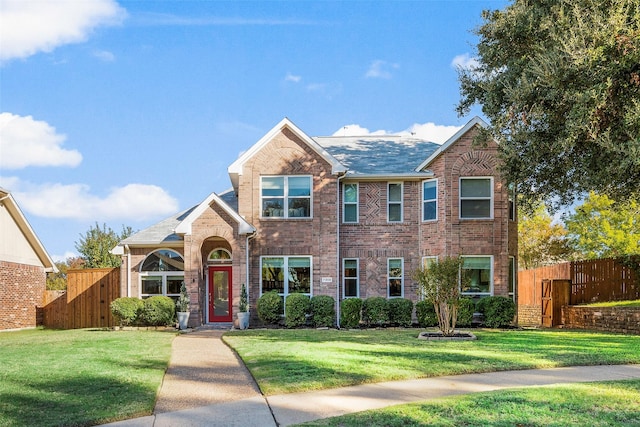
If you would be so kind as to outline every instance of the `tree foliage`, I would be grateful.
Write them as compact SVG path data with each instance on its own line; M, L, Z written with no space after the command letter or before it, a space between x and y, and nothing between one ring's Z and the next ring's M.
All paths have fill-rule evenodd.
M583 205L576 208L575 213L567 217L566 222L570 240L574 248L588 259L611 257L618 257L640 254L640 203L632 199L625 202L615 202L605 195L601 195L591 192Z
M477 65L458 70L462 97L457 109L460 114L466 113L477 102L492 123L483 136L495 138L500 144L503 175L511 182L517 183L519 192L527 202L538 199L542 194L556 205L568 205L577 197L593 189L618 201L640 193L640 56L640 2L636 0L516 0L502 11L483 11L483 24L475 31L480 38L477 48Z
M69 269L81 269L84 264L84 260L79 257L69 257L63 262L56 262L55 264L58 270L58 273L48 273L46 280L46 290L66 290L67 286L67 273Z
M108 268L119 267L121 263L120 257L109 253L119 242L133 234L132 228L123 226L121 232L117 233L104 223L101 229L97 222L95 226L91 226L84 236L81 235L80 240L76 242L75 246L84 262L83 268Z
M540 203L530 212L521 210L519 213L518 230L518 256L519 266L524 269L530 269L565 261L571 257L572 251L568 243L566 230L561 223L554 223L553 219L547 210L544 204Z
M470 279L463 268L462 270L463 259L459 257L445 257L420 268L414 272L414 278L422 289L425 301L428 301L433 304L438 322L438 327L444 336L450 336L454 334L457 318L457 314L460 298L460 288L468 285Z

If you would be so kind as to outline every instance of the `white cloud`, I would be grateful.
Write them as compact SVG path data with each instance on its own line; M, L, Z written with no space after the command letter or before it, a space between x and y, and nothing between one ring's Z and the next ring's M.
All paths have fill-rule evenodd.
M62 45L72 43L77 43L85 41L92 30L98 26L120 24L126 15L126 11L113 0L60 0L56 1L46 0L2 0L2 4L0 37L2 41L2 50L0 50L0 61L4 61L17 58L25 58L39 52L49 52Z
M287 73L285 77L285 81L288 82L299 83L302 79L302 77L298 75L294 75L290 73Z
M439 125L429 122L422 124L414 124L406 130L397 132L382 130L370 131L368 129L357 124L346 125L334 132L332 136L367 136L396 135L411 136L417 138L441 144L455 134L462 126L453 126Z
M479 64L478 60L474 57L469 57L471 56L467 53L459 55L454 57L451 63L452 67L457 69L459 68L472 70L478 68Z
M54 262L66 262L66 260L70 258L74 258L78 256L78 254L70 251L66 251L63 255L52 254L51 257Z
M386 61L382 60L373 61L365 75L366 78L373 78L392 79L392 71L399 68L399 64L395 63L390 63Z
M115 61L115 55L111 52L102 50L98 50L93 52L93 56L98 59L104 62L111 62Z
M102 197L92 194L88 185L84 184L63 184L57 183L35 184L12 177L0 177L0 186L9 189L16 199L21 208L35 216L50 218L65 218L69 219L102 221L111 220L142 221L168 215L177 212L179 206L177 200L159 186L134 183L119 187L112 188L106 196Z
M76 150L68 150L61 147L66 139L65 135L57 133L55 128L43 121L34 120L32 116L20 116L9 113L0 113L0 151L2 155L0 159L0 169L19 169L31 166L63 166L76 167L82 160L82 155Z

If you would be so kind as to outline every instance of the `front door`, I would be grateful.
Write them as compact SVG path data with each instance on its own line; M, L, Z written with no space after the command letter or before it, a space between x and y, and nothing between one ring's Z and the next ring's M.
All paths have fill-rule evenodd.
M208 288L209 292L208 311L208 322L232 322L232 266L213 266L209 268L209 281Z

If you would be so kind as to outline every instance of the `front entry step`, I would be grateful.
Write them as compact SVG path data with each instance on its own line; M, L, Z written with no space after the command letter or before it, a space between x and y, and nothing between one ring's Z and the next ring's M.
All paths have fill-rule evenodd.
M233 322L216 322L214 323L209 323L202 325L197 329L201 330L228 330L232 329L233 325Z

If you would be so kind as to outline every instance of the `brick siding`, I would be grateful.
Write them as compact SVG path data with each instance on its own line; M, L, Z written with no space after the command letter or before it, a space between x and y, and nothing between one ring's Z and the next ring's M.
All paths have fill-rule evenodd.
M46 288L46 273L43 267L0 261L0 330L12 329L33 328L37 326L37 308L42 306L44 292Z

